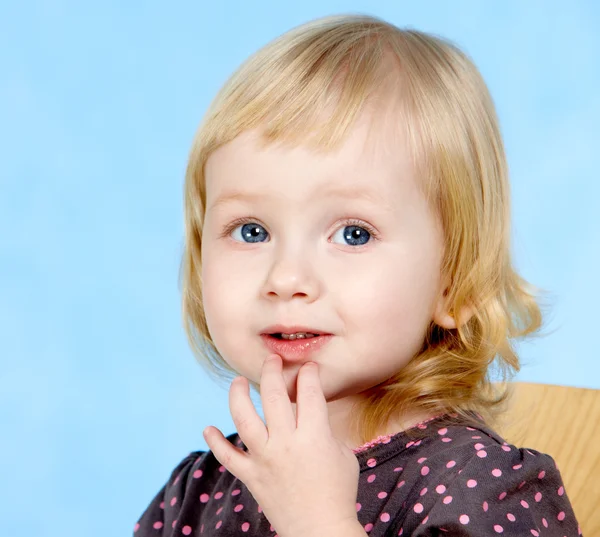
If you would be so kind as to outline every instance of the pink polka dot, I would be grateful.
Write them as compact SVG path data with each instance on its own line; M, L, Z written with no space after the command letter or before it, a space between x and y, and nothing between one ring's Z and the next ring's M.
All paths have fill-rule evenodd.
M485 447L484 444L480 443L478 443L474 445L474 447L476 450L480 450L484 448Z
M441 494L445 492L446 491L446 487L443 485L441 484L437 486L436 489L435 489L438 494Z
M482 450L481 450L477 452L477 456L481 457L479 458L483 458L487 457L487 452Z
M516 521L516 517L511 513L507 513L507 515L506 515L509 521L514 522Z
M223 492L220 491L216 493L214 497L216 499L221 499L223 496L224 495Z
M518 469L522 468L522 464L519 464L515 465L512 467L514 470L518 470Z
M558 495L561 496L564 494L564 487L562 486L560 486L557 492L558 492Z
M492 475L496 477L500 477L502 475L502 471L501 470L496 468L497 469L492 470Z
M241 526L242 531L247 533L250 527L250 523L248 522L244 522Z
M236 489L231 492L231 496L236 496L240 494L241 492L241 490L240 489Z
M377 462L375 458L372 458L367 461L367 466L372 467L376 466Z
M529 530L534 537L539 537L539 533L534 529Z
M446 428L441 428L443 429L439 429L438 432L439 435L444 436L448 431L448 429Z
M536 502L540 502L542 498L542 494L541 492L537 492L535 495L535 500Z
M423 512L424 508L422 504L420 503L416 503L413 508L413 509L416 513L420 513Z
M452 439L448 437L444 437L443 439L442 437L442 442L447 443L452 441Z
M420 464L426 460L427 460L427 457L422 457L418 459L418 463Z
M140 527L140 524L138 523L136 523L134 527L134 533L138 531Z
M543 479L545 476L545 471L542 470L538 475L538 479Z
M356 504L356 511L359 512L361 510L362 506L358 501Z
M564 511L562 511L557 515L557 519L560 521L563 521L565 519L565 515L566 516Z
M451 503L453 498L451 497L453 496L447 496L443 499L443 503L446 504L446 505Z
M163 509L164 509L164 501L161 501L159 505L160 508Z
M511 451L511 450L510 446L506 445L504 445L503 444L502 449L507 452Z
M376 479L376 475L374 474L372 474L368 476L367 480L370 484L371 483Z
M234 507L234 512L240 512L244 508L243 504L239 504Z
M221 508L217 509L216 514L218 515L223 511L223 507L219 507Z
M159 521L158 521L154 523L153 526L154 529L161 529L163 526L163 522Z
M429 515L427 515L423 520L421 523L422 525L426 524L429 518Z
M424 476L428 475L430 470L429 467L425 466L423 466L421 470L421 475Z
M387 492L383 491L380 491L377 496L378 496L379 499L383 499L383 498L387 497Z
M507 492L503 492L499 495L498 499L500 500L502 500L507 496Z
M172 528L174 529L177 523L177 519L174 519L172 523Z
M215 526L216 529L219 529L221 527L222 523L222 522L220 519Z
M453 468L456 464L457 463L453 460L449 461L446 465L447 468Z
M203 475L203 471L199 469L200 470L196 470L193 474L193 478L199 478Z
M525 508L529 508L529 504L525 500L521 500L521 505Z
M542 518L542 523L547 529L549 526L549 525L546 519L544 518Z
M502 533L503 531L503 527L499 525L494 525L494 530L498 533Z
M468 524L470 520L467 514L461 514L459 518L460 523L464 525Z
M372 527L373 529L373 524L371 523L369 523L364 526L365 531L367 532L371 531Z
M184 535L190 535L192 531L192 530L191 526L187 525L183 527L182 530L181 530Z
M420 492L420 496L422 496L426 494L428 490L426 486L425 488L423 488Z
M471 479L467 481L467 486L470 488L475 488L477 485L477 481L473 479Z
M177 497L173 497L170 502L170 505L173 506L175 505L177 501Z
M486 511L487 513L489 506L487 501L484 501L482 506L485 513Z
M405 482L403 479L398 485L397 488L402 488L400 487L404 486Z
M380 517L380 520L383 522L390 522L388 521L392 518L391 517L388 512L384 512Z

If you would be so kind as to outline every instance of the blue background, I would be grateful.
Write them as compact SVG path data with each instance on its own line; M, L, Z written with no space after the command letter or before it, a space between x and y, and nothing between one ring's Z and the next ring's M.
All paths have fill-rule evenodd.
M0 417L4 440L0 445L2 536L129 536L139 516L179 461L190 451L207 448L201 431L213 424L227 435L236 430L229 415L227 386L215 385L194 360L183 333L177 277L183 238L182 183L191 139L210 101L226 78L249 54L288 29L313 18L336 13L361 12L448 37L470 54L486 79L497 106L511 170L515 264L526 279L551 291L554 308L546 326L549 337L518 346L524 365L516 380L600 388L600 371L596 341L600 242L598 166L600 110L599 9L595 2L432 2L367 1L241 2L83 2L55 1L1 2L0 7Z

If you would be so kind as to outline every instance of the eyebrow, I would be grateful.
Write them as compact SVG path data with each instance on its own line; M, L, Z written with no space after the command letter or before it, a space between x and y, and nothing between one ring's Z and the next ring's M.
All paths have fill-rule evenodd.
M380 206L385 205L385 200L380 196L370 191L363 188L352 187L344 187L340 188L331 188L321 192L317 191L315 197L322 198L340 198L354 200L359 199ZM237 190L231 190L225 192L214 201L208 210L211 210L234 201L240 201L257 202L269 197L269 193L261 193L245 192Z

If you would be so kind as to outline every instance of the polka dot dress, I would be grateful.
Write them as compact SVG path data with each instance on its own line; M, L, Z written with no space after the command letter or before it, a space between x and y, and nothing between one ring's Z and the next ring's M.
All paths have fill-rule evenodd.
M457 415L443 415L416 425L413 431L419 432L419 439L405 431L389 436L382 436L353 450L361 466L356 507L357 517L369 537L409 536L414 537L438 536L577 537L582 535L555 461L547 454L507 444L497 433L483 424L468 426L451 420ZM134 537L195 536L277 536L276 532L246 487L220 464L210 452L192 452L177 465L167 482L154 498L133 528ZM231 443L247 450L235 432L227 438Z

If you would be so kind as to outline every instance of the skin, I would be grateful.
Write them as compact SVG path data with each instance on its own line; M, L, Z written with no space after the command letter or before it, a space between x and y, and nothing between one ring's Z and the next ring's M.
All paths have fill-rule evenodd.
M209 331L221 356L241 375L259 384L264 362L271 354L258 335L274 323L307 325L335 335L328 344L302 362L292 363L282 360L282 376L295 414L297 382L300 367L307 361L316 361L332 433L350 449L360 444L348 429L350 408L364 390L383 382L407 364L420 348L430 320L446 328L456 328L455 320L446 312L440 271L443 249L441 227L421 194L403 135L388 121L376 119L366 110L358 119L342 146L330 154L319 154L307 148L273 145L263 149L257 143L259 131L247 131L211 154L206 165L207 210L203 232L203 255L202 274L204 305ZM375 193L381 200L373 204L359 198L347 199L324 196L328 188L356 188ZM412 412L392 422L379 434L393 434L432 416ZM234 189L261 194L260 200L237 200L213 206L218 197ZM247 226L240 224L224 237L225 227L239 217L249 217ZM251 243L241 235L257 225L262 233ZM363 225L345 223L348 218L361 220L375 229L376 238ZM357 225L360 229L354 241L343 238Z

